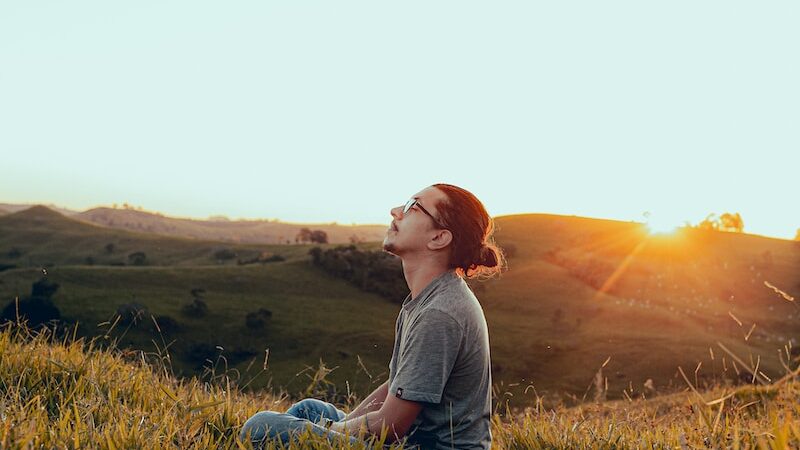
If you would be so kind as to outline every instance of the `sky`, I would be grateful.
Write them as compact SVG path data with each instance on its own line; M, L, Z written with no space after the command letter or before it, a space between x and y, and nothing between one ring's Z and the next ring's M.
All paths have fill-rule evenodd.
M740 212L747 232L792 239L800 226L798 175L800 171L800 26L800 2L675 1L671 2L471 2L378 2L372 1L212 2L194 1L0 2L0 202L53 204L74 209L126 203L180 217L270 218L296 222L389 223L389 210L426 186L443 181L474 191L492 215L536 212L675 224L697 223L711 213Z

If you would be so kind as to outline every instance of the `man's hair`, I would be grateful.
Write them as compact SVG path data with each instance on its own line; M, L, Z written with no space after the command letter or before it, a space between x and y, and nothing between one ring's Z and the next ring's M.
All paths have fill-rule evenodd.
M442 183L432 185L446 195L447 200L437 204L437 210L440 216L439 220L453 235L452 250L448 268L455 269L458 275L468 278L488 278L500 272L505 267L505 259L502 251L494 242L493 236L494 228L494 222L487 212L483 204L470 192L457 186Z

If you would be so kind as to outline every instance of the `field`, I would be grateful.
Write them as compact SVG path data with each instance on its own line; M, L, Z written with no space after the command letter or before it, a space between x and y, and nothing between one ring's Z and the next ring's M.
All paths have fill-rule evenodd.
M53 333L47 330L35 333L9 322L0 331L0 449L65 448L253 448L250 444L239 441L238 433L246 418L262 409L284 411L291 403L284 392L269 391L256 394L241 391L224 373L216 373L210 381L201 382L194 378L178 380L172 377L162 359L143 364L146 357L142 352L96 347L97 340L72 340L69 333ZM517 415L498 407L492 419L493 448L505 449L737 448L788 449L800 446L800 386L797 369L768 385L695 391L691 382L685 379L688 392L648 399L631 399L609 402L588 402L573 408L546 408L540 402ZM287 448L351 448L343 443L329 444L307 433ZM359 402L358 395L351 395L340 406L347 411ZM311 383L308 394L325 398ZM273 442L265 448L282 448Z
M796 298L800 295L800 248L796 242L740 234L690 230L668 237L647 235L639 224L564 216L528 215L497 218L497 240L509 253L509 268L499 279L471 283L484 308L489 325L497 404L521 407L542 403L550 407L576 405L593 398L620 399L662 396L686 388L679 367L701 388L752 383L748 370L756 370L758 382L778 379L785 371L782 362L797 356L800 315L797 304L779 295L771 285ZM335 368L322 384L332 399L347 399L348 390L361 393L385 380L399 300L369 294L311 265L307 245L258 245L184 239L105 228L71 220L43 207L0 217L0 263L11 267L0 273L0 296L4 303L29 294L32 283L44 275L61 286L53 298L66 319L79 322L79 336L110 335L123 347L170 354L171 371L177 376L205 376L211 367L234 369L230 377L250 389L281 388L295 397L303 394L315 370ZM172 317L179 326L159 334L149 318L137 326L112 325L118 306L131 303L143 304L151 315ZM208 315L188 318L180 310L192 300L192 289L203 289ZM246 314L264 308L272 313L264 329L245 327ZM236 262L261 256L281 256L279 261L240 265ZM256 377L253 372L269 347L270 368ZM129 255L139 252L147 255L143 263L135 266Z

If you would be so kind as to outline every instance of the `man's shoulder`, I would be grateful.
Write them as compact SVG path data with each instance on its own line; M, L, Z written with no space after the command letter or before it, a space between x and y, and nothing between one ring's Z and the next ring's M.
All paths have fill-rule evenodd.
M424 314L429 311L437 311L447 315L456 320L459 324L463 324L465 318L472 316L480 306L474 294L464 281L459 278L438 290L431 296L430 301L426 302L420 310L418 314Z

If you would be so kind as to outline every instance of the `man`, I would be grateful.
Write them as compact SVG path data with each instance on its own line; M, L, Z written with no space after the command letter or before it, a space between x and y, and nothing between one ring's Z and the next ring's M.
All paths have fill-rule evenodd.
M380 436L385 429L388 443L407 439L407 443L435 449L490 449L491 371L488 331L482 308L463 278L490 276L502 269L502 254L492 241L493 223L481 202L471 193L454 185L436 184L420 191L403 206L391 209L392 222L384 238L383 249L401 258L405 278L411 292L404 301L397 319L394 348L389 368L389 379L368 396L356 409L346 415L332 405L318 400L306 399L293 405L286 414L264 411L253 416L244 425L241 434L256 442L268 438L288 441L294 433L310 427L311 431L335 439L347 434L353 443L358 440L351 435Z

